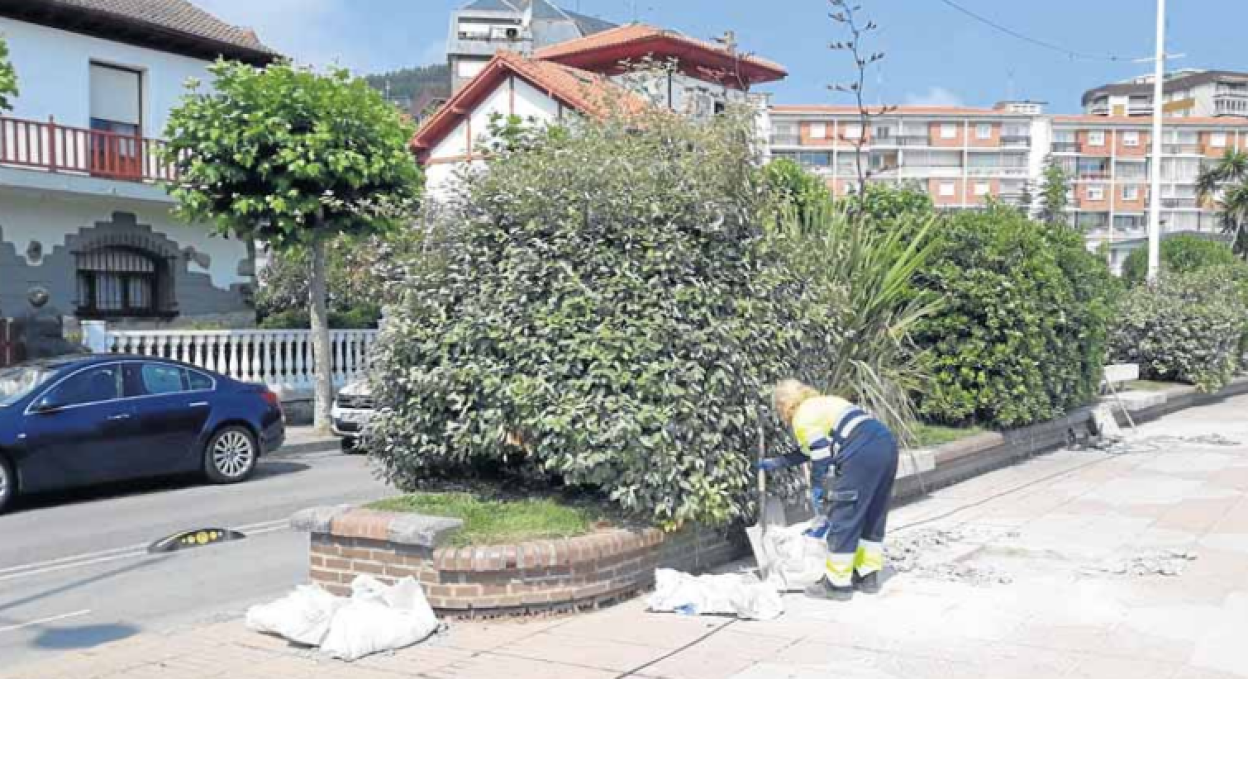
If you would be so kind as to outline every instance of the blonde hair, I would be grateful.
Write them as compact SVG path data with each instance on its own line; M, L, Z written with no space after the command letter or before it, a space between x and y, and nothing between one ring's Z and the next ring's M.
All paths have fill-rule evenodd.
M780 382L775 386L773 397L773 403L777 413L785 424L791 425L794 415L799 407L805 402L820 395L817 390L795 379L788 379Z

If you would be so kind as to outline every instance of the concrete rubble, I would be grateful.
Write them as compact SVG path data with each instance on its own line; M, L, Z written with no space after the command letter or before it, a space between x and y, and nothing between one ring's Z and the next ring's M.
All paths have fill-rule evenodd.
M1190 562L1197 560L1197 554L1192 551L1171 549L1159 551L1152 551L1117 560L1093 569L1098 572L1129 577L1144 577L1155 576L1176 577L1182 574Z
M976 586L1012 583L1012 577L996 567L969 563L949 554L953 547L974 539L974 533L957 529L928 528L897 537L886 544L887 561L893 570L900 574L910 574L940 581L965 583Z

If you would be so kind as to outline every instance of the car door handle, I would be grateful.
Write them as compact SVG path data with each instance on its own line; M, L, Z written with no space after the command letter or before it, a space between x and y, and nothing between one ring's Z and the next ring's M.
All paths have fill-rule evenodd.
M120 414L118 415L114 415L107 418L109 422L116 422L123 421L131 419L132 415L128 414Z
M189 408L205 407L210 406L210 403L206 401L202 401L198 402L195 402L188 405Z

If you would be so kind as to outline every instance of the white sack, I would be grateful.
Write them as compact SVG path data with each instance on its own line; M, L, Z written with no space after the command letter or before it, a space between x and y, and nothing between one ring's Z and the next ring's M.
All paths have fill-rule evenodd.
M828 552L826 540L809 537L804 534L810 525L810 521L786 527L751 527L747 532L760 572L767 581L774 584L782 591L800 591L822 579L825 575Z
M758 581L753 575L741 574L694 576L668 569L657 569L656 574L656 591L647 599L649 610L656 612L676 612L693 615L734 615L745 620L772 620L783 614L783 602L775 586Z
M300 586L286 597L270 603L250 608L246 615L246 627L253 631L280 636L295 643L314 647L320 645L329 631L331 618L347 600L335 596L318 586Z
M437 630L439 623L420 586L413 578L407 577L391 588L370 576L358 576L352 584L352 598L333 615L328 633L320 645L322 651L331 656L350 662L376 653L401 649L423 641Z

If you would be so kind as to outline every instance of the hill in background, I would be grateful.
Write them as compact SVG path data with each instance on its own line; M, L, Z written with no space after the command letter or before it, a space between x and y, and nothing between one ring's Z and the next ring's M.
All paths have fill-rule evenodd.
M399 107L418 118L432 106L440 103L451 95L451 79L449 66L442 64L419 67L405 68L385 73L366 75L365 80Z

